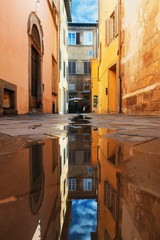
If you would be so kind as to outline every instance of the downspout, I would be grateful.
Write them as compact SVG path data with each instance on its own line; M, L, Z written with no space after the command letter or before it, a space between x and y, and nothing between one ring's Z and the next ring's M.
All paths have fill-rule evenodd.
M121 70L121 65L122 49L122 35L121 30L122 16L121 14L122 10L121 12L122 8L122 2L123 1L119 0L118 5L118 13L119 19L118 23L119 27L118 25L119 33L119 70L118 74L119 82L119 105L118 103L119 107L118 105L119 109L119 113L122 113L122 85Z

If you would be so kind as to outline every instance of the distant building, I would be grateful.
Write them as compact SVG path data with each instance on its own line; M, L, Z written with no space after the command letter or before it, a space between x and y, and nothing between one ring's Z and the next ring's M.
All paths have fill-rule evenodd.
M97 57L97 23L68 23L68 43L69 61L68 65L69 81L69 112L91 112L91 79L90 64L90 60Z
M58 96L58 111L60 114L67 113L68 111L68 41L67 43L68 37L68 22L71 22L71 0L60 0L60 50L59 55L60 62L59 60L60 65L59 69L60 69L59 87Z
M68 183L68 195L69 199L96 199L97 195L97 167L92 165L91 152L91 129L89 126L81 127L77 128L73 126L74 127L70 127L68 136L69 138L69 162Z

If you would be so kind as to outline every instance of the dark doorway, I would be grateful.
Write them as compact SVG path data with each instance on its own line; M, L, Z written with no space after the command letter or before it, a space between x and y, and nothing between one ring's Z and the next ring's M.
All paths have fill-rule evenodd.
M31 43L30 54L30 65L31 69L30 76L30 110L31 112L39 110L41 110L42 106L42 97L41 76L41 43L39 31L36 25L34 24L33 23L30 39Z
M40 85L40 57L38 52L32 45L31 54L31 107L34 108L38 108L39 106L38 101Z

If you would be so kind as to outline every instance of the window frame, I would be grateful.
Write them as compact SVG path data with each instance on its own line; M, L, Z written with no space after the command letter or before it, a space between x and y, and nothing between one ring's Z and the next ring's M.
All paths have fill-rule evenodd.
M83 63L83 70L84 74L90 74L90 69L91 65L90 67L90 61L86 60L84 60ZM86 65L86 66L85 67L85 65Z
M84 31L84 45L93 45L93 31ZM91 40L90 38L91 36Z
M71 32L73 31L69 32L68 31L68 45L76 45L76 32ZM71 39L69 36L69 35L71 35ZM74 34L74 39L73 37ZM74 41L73 42L73 40L74 40Z
M83 181L83 190L86 191L92 191L93 186L93 182L92 178L84 178Z
M68 191L76 191L76 178L69 178L68 181Z
M77 72L77 61L73 60L69 60L68 63L68 74L76 74ZM75 65L75 66L72 65L76 64ZM71 66L70 67L70 65L71 65ZM70 70L71 70L71 71L70 72Z

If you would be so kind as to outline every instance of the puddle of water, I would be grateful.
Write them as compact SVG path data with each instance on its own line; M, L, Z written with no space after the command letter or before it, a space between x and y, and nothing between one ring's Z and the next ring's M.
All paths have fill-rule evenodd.
M72 213L70 226L69 235L69 240L73 240L77 239L82 240L87 240L91 239L91 233L95 233L96 232L97 224L97 204L96 200L88 199L80 200L73 200L72 203Z
M160 182L159 171L160 166L159 161L159 150L160 142L153 140L143 143L142 139L135 141L119 141L113 137L115 129L96 128L89 125L83 125L74 124L64 128L65 134L48 140L38 142L34 141L29 143L29 147L17 150L13 145L9 153L6 150L0 154L0 224L1 228L0 235L0 239L9 239L11 235L13 240L21 239L26 240L50 239L59 240L121 239L125 240L134 239L151 239L155 240L160 239L159 225L160 213L160 194L158 184Z

